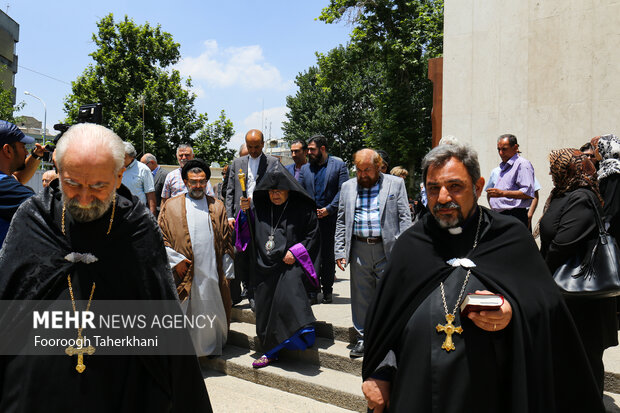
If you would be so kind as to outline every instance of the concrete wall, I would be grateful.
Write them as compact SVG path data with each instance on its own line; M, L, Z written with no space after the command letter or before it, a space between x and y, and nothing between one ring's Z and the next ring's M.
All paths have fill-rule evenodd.
M496 138L504 132L517 135L523 155L533 163L537 176L543 187L537 218L552 186L550 178L547 155L551 149L580 146L595 136L608 133L620 134L620 0L445 0L443 103L443 134L456 136L472 144L479 152L483 177L487 177L500 160L496 150Z

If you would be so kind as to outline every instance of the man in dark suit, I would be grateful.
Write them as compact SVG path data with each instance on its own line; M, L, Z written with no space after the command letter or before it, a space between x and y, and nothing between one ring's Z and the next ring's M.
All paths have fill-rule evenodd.
M161 195L162 191L168 172L159 166L156 158L152 153L147 153L143 155L140 161L149 167L153 175L155 191L156 201L156 218L158 215L160 210L161 204Z
M240 170L246 175L246 184L247 196L251 199L255 187L270 169L280 161L277 158L263 153L264 139L261 131L254 129L246 133L245 142L248 151L248 155L242 156L233 161L228 171L228 177L226 193L226 207L229 225L234 228L235 221L240 210L240 201L243 195L238 176ZM243 281L247 289L247 296L253 310L253 293L252 288L247 286L249 279L249 258L245 252L236 251L235 260L235 280L230 283L231 293L233 303L238 303L242 299L239 289L239 282Z
M299 179L299 176L302 166L307 163L308 147L307 143L301 139L295 139L291 144L290 148L291 152L291 156L294 162L294 163L284 166L295 178L295 179Z
M321 261L319 273L323 294L323 303L331 303L335 271L334 240L341 185L349 179L348 171L346 165L341 159L329 155L327 151L327 139L321 135L315 135L308 141L308 149L309 163L302 166L298 179L306 191L315 199L321 237ZM310 296L311 301L316 303L316 296Z

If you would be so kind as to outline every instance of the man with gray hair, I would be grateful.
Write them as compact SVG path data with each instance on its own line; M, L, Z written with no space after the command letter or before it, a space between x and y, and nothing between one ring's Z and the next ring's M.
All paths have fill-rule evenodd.
M133 145L129 142L123 142L125 151L124 162L125 171L122 178L122 184L126 186L131 192L134 195L149 208L153 215L157 214L154 182L150 169L142 163L136 160L137 153Z
M168 172L158 165L157 159L154 155L150 153L145 153L141 159L141 163L145 164L150 170L152 174L154 182L156 200L157 212L156 216L158 216L160 210L161 204L161 195L166 178Z
M427 192L429 213L397 238L391 253L390 263L379 285L365 323L365 346L362 388L370 408L379 413L389 404L389 411L401 412L420 411L495 412L506 411L523 412L604 411L601 398L571 317L539 251L526 228L513 219L479 206L477 202L484 185L475 151L467 145L451 144L438 146L428 153L422 163L423 177ZM465 297L479 300L479 307L463 306ZM493 307L482 307L482 302L489 299L497 300Z
M0 313L1 346L3 350L18 347L16 352L4 352L0 364L0 411L43 412L75 412L87 406L106 412L148 411L153 412L212 412L196 356L167 352L147 352L145 347L134 351L121 343L113 345L114 350L94 339L105 328L95 320L95 330L88 324L58 332L62 344L47 351L24 352L26 339L4 333L4 328L19 320L33 320L33 315L26 303L37 302L37 310L46 310L52 304L67 311L78 323L79 314L91 307L98 314L112 299L116 308L134 302L142 311L151 303L167 303L174 318L182 315L161 235L155 221L144 205L121 183L124 170L125 149L122 140L111 130L96 124L79 124L71 127L58 142L56 155L59 177L46 190L26 200L17 211L0 254L0 301L20 304ZM191 346L189 334L184 330L178 335L178 342ZM143 333L149 335L156 334L150 321ZM40 329L29 333L50 336L50 330ZM120 334L134 334L125 325L118 330Z
M192 147L186 144L181 144L177 149L176 154L179 165L179 168L169 173L166 177L163 188L161 192L161 200L160 209L163 205L168 199L180 194L187 193L187 188L182 178L181 173L182 168L188 161L193 160L195 156ZM215 198L215 194L211 184L208 180L206 190L206 194Z
M247 147L245 143L242 143L239 149L239 157L242 157L248 155L248 151Z

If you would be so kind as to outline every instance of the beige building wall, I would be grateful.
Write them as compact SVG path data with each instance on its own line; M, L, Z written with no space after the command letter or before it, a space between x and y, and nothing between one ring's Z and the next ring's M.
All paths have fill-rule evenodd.
M453 135L472 144L478 150L483 177L487 178L500 161L496 148L496 138L503 133L512 133L517 136L523 155L530 160L543 187L540 205L535 217L537 221L551 187L547 155L551 149L580 146L595 136L610 133L620 134L620 0L445 0L443 103L443 135Z

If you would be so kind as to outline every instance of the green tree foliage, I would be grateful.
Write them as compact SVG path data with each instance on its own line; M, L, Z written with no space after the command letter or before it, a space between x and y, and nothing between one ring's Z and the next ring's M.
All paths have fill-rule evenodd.
M144 135L145 150L154 154L164 163L176 163L175 150L180 143L191 143L191 137L204 126L205 116L199 115L194 108L195 94L190 91L191 79L183 80L178 71L169 68L180 60L179 44L174 41L171 34L162 31L160 26L138 25L126 16L116 24L111 13L97 23L98 31L92 37L97 49L90 55L94 60L72 84L72 93L65 98L64 110L67 114L66 123L76 123L79 105L98 102L103 104L103 124L113 130L123 139L132 142L139 151L142 147L142 140Z
M206 124L204 128L198 133L194 141L193 146L194 152L197 158L201 158L209 163L216 162L222 166L230 163L235 156L235 149L224 149L229 142L231 138L235 133L232 121L227 118L223 109L218 119L210 124Z
M14 104L15 97L12 90L5 89L4 82L0 79L0 119L15 123L18 121L14 116L14 112L21 110L25 105L24 101ZM8 70L6 66L0 66L0 71Z
M323 10L319 18L327 24L346 20L353 25L350 42L325 54L317 54L318 67L314 69L313 77L315 81L312 89L302 88L302 78L309 75L310 71L300 74L297 79L299 93L287 101L290 110L288 123L285 130L289 139L293 139L292 133L313 122L324 123L317 114L328 113L337 113L337 108L342 107L356 112L349 123L333 123L349 130L338 129L331 134L337 139L355 130L356 136L352 141L342 140L350 153L366 145L388 151L391 166L401 164L413 170L431 145L432 84L427 77L428 58L441 56L443 33L443 0L330 0L330 5ZM321 94L337 96L316 99ZM343 153L345 160L350 161L349 154Z
M364 146L364 138L372 105L370 85L375 84L381 73L366 69L359 72L348 72L337 81L331 82L326 86L322 86L320 75L327 70L329 65L344 65L350 57L350 50L341 46L330 51L325 59L319 59L319 67L312 66L305 72L299 74L296 78L296 83L299 89L296 95L287 97L287 105L289 109L287 115L288 121L283 123L284 136L291 141L297 138L307 139L315 134L321 134L332 139L329 152L347 160L351 158L354 151Z

